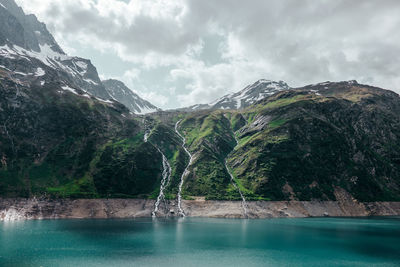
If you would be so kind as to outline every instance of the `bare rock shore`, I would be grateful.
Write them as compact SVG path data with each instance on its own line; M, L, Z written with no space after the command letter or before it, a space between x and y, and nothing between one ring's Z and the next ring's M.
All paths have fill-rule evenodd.
M22 199L0 199L0 221L39 219L72 219L95 218L128 218L151 217L155 201L153 200L135 199L80 199L74 200L64 199L56 200ZM341 201L258 201L247 202L248 214L249 218L306 217L335 216L393 216L400 215L400 202L374 202L362 203L349 199ZM241 201L217 201L195 200L183 200L182 205L187 217L195 217L234 218L242 218L244 217ZM177 216L177 207L175 201L166 201L160 205L160 210L157 214L158 217L172 216Z

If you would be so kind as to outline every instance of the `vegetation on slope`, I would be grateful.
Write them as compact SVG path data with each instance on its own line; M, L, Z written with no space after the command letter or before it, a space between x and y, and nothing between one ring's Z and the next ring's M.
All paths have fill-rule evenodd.
M149 142L157 146L164 154L168 160L170 164L171 168L171 173L170 182L166 189L164 193L167 199L175 199L178 191L179 181L180 183L181 176L189 161L188 157L182 147L182 142L180 138L176 135L172 124L168 126L158 121L154 128L153 128L149 137ZM161 154L158 156L161 157Z
M0 86L0 195L26 197L45 194L58 197L130 197L155 198L158 193L162 169L162 159L157 147L165 154L172 168L171 182L165 192L168 199L176 199L180 178L190 159L182 148L182 141L175 131L175 123L180 119L179 130L186 139L185 145L194 157L183 185L183 197L203 196L207 199L227 199L240 200L240 195L232 184L227 167L233 175L234 181L248 200L268 199L275 200L336 200L335 190L340 186L360 201L400 200L400 100L397 94L377 88L351 83L328 83L280 92L243 110L204 110L191 113L179 112L160 112L147 116L146 120L131 115L125 107L117 103L110 104L57 89L61 86L55 82L46 84L43 88L34 85L27 87L3 76ZM151 133L147 144L143 140L146 124L150 125Z
M225 166L225 159L235 145L235 141L233 135L230 122L224 112L218 111L210 112L206 111L193 113L186 117L180 124L180 132L186 137L186 145L192 154L194 159L190 168L190 173L186 178L184 185L184 190L185 194L196 196L204 196L208 199L240 199L240 196L231 183L230 178Z
M143 133L138 120L130 115L128 110L120 104L116 103L111 104L63 91L57 83L48 83L43 87L32 85L28 88L9 79L2 79L0 85L0 122L2 126L0 132L0 156L1 160L0 177L0 195L9 197L16 196L28 197L46 194L51 196L70 197L140 196L152 193L160 177L161 160L150 156L156 152L154 148L143 144Z
M360 201L389 200L399 200L400 173L398 144L400 140L399 119L400 102L395 94L373 88L345 83L329 84L327 92L321 90L316 94L306 88L290 92L282 92L244 111L243 115L248 118L249 124L239 131L239 145L228 161L234 168L234 172L241 184L258 195L276 200L287 200L291 199L306 200L316 199L335 200L335 187L344 188ZM334 91L341 92L336 97Z

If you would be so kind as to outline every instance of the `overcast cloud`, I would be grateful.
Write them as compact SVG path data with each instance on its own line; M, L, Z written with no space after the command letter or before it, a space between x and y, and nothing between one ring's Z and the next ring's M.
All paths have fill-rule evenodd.
M250 1L230 0L70 0L17 0L27 13L34 13L46 24L61 46L70 54L92 59L103 78L118 78L149 101L163 108L172 108L207 102L230 92L238 91L248 84L262 78L285 81L292 87L330 80L334 81L355 79L362 83L370 84L400 92L400 0L255 0Z

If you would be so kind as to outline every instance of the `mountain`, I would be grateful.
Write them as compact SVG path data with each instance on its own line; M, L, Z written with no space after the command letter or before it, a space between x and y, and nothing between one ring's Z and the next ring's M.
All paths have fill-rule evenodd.
M14 78L20 81L32 79L34 77L41 77L42 83L46 82L46 73L51 70L55 70L61 83L65 86L74 88L78 88L96 97L106 100L112 99L102 84L100 80L96 69L89 60L77 57L72 57L65 54L49 32L44 24L38 21L34 15L25 15L22 9L16 5L14 1L10 0L0 0L0 23L2 26L0 33L0 69L12 71Z
M208 104L199 104L183 109L188 111L190 110L213 109L238 109L245 108L268 96L272 95L280 91L291 89L285 82L281 81L278 82L262 79L253 84L246 87L239 92L226 95Z
M306 200L317 199L334 200L338 198L340 190L344 190L360 201L387 200L399 200L400 194L400 130L400 98L396 93L378 88L359 84L353 80L348 82L328 82L279 93L263 100L256 105L245 110L242 114L247 122L237 133L239 144L235 149L228 161L243 186L256 194L274 199L289 199Z
M0 0L0 38L1 42L0 53L0 197L29 197L33 196L94 198L99 197L149 197L159 186L162 169L162 159L157 149L149 143L144 142L144 129L141 118L134 115L123 105L113 100L99 79L96 70L89 60L67 56L56 43L43 24L38 22L33 15L25 16L22 10L12 1Z
M141 103L140 113L154 107L139 101L129 89L119 81L105 81L103 85L87 60L67 57L41 23L32 16L27 16L11 1L0 0L0 34L2 42L0 52L0 197L97 198L136 198L155 199L161 196L173 201L175 212L181 199L199 198L225 200L337 200L350 197L354 201L400 201L400 96L394 92L358 83L354 81L320 83L299 88L290 88L285 83L261 80L235 94L228 95L208 105L206 109L159 111L142 116L136 115L126 107L135 108L134 103ZM98 86L84 80L91 73ZM129 101L123 105L112 98Z
M266 200L338 200L346 192L359 201L375 201L400 200L400 98L396 93L351 81L348 82L327 82L279 92L256 103L242 110L206 110L187 113L180 123L180 131L186 139L186 145L193 156L188 174L183 185L183 193L190 196L205 196L209 199L240 199L237 190L233 187L227 170L232 171L235 182L247 200ZM164 148L168 146L163 138Z
M131 111L136 114L145 114L161 110L156 107L149 102L143 99L136 94L130 89L122 82L118 80L112 79L102 81L102 82L107 91L111 96L115 100L125 105Z

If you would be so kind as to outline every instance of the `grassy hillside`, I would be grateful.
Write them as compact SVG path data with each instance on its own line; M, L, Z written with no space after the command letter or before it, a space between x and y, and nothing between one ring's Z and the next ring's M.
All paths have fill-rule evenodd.
M182 148L182 139L175 133L174 124L180 119L179 130L186 139L185 145L194 157L183 185L183 197L203 196L207 199L225 199L240 200L240 195L232 184L228 170L233 174L235 182L248 200L335 200L335 187L343 188L360 201L400 200L400 100L398 95L392 92L351 82L328 83L280 92L243 110L206 110L189 113L176 111L160 112L142 117L132 116L125 107L117 103L107 103L86 96L79 90L80 96L59 89L60 85L56 83L48 83L43 87L18 84L4 75L0 84L0 195L4 197L44 195L55 197L130 197L154 198L158 195L162 170L161 150L169 160L172 170L171 181L165 192L167 198L175 200L181 175L189 162L188 156ZM143 140L145 129L151 130L147 144Z
M184 193L189 195L198 196L204 196L209 199L230 199L239 197L231 185L229 175L226 170L224 163L226 157L234 147L235 143L232 132L230 122L223 112L219 111L207 112L198 112L188 115L180 124L180 133L186 137L186 145L193 156L193 162L189 169L190 173L186 178L184 185Z
M345 189L358 199L364 201L383 200L400 200L400 169L399 160L400 128L399 119L400 103L397 94L379 89L350 83L335 83L323 90L319 88L303 88L290 92L282 92L244 111L243 115L247 118L248 124L238 132L239 145L229 159L235 174L243 186L260 196L276 200L296 199L301 200L321 199L326 200L335 200L334 188L338 186ZM319 89L319 93L309 91Z
M170 184L166 189L164 193L167 199L175 199L178 191L178 188L181 176L185 168L189 161L188 157L182 147L182 143L179 137L176 135L172 124L168 126L158 121L152 130L148 141L157 146L164 154L168 160L170 164L172 172L171 173ZM162 157L159 153L158 157Z

